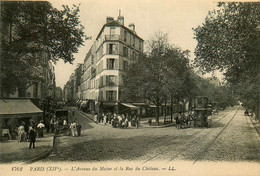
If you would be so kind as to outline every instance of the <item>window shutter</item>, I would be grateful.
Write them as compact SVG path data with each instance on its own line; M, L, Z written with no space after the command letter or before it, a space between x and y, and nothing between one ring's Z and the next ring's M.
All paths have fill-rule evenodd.
M119 54L118 51L118 45L116 43L115 48L115 53L113 54Z
M109 69L109 59L107 59L107 69Z
M103 76L103 86L106 86L106 76Z
M107 49L106 54L109 54L109 44L107 44Z
M124 63L123 59L119 58L119 69L122 70L123 70L123 61Z
M119 63L118 59L115 59L115 69L119 69L118 66L119 64L118 61Z
M115 76L115 82L116 86L119 86L119 77L117 76Z
M109 85L109 78L107 74L106 77L106 85Z

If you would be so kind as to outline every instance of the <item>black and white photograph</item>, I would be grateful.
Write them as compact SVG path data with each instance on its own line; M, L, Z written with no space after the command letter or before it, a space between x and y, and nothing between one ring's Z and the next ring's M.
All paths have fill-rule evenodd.
M111 175L214 175L218 176L223 175L260 175L260 1L163 0L51 0L49 1L0 1L0 162L1 176L60 175L64 176Z

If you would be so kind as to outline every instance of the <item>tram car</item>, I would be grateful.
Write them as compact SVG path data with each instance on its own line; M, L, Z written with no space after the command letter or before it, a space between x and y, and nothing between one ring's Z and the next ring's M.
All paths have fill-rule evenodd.
M209 121L208 116L212 114L212 105L208 98L204 96L196 96L194 100L194 110L195 114L194 123L194 127L208 127L209 125Z

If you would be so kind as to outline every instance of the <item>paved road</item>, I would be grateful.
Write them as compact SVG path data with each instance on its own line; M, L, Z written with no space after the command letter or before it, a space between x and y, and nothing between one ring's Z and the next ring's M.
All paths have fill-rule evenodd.
M77 112L73 118L81 123L83 127L82 137L76 137L64 136L58 138L56 155L42 161L83 161L87 162L98 161L139 161L144 163L148 163L152 161L163 161L168 162L178 160L185 160L195 162L206 160L213 161L253 161L260 162L260 138L248 117L243 116L243 112L242 108L234 108L223 111L216 116L212 116L212 125L209 129L191 128L178 130L174 127L160 128L121 129L113 128L109 125L102 125L94 123L86 117Z

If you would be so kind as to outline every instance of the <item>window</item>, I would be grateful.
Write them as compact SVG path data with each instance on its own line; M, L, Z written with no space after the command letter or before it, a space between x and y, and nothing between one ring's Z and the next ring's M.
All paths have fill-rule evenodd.
M94 64L94 55L91 55L91 64Z
M133 59L136 59L136 52L134 50L132 54Z
M133 46L135 46L135 37L133 37Z
M127 37L127 31L124 31L124 40L126 43Z
M100 91L100 100L103 100L103 91Z
M108 54L117 54L117 45L115 44L108 44Z
M116 76L112 75L108 75L107 78L107 85L110 86L116 86Z
M116 28L112 27L110 29L110 35L111 35L115 34L115 29Z
M116 101L116 91L106 91L106 97L107 101Z
M128 48L127 47L123 47L123 56L127 57L128 55Z
M142 47L142 43L140 39L139 41L139 49L140 51Z
M107 59L107 69L114 69L115 67L115 59Z
M123 68L124 70L128 70L128 63L129 62L125 61L123 63Z
M99 81L100 81L99 87L103 87L103 76L102 76Z

